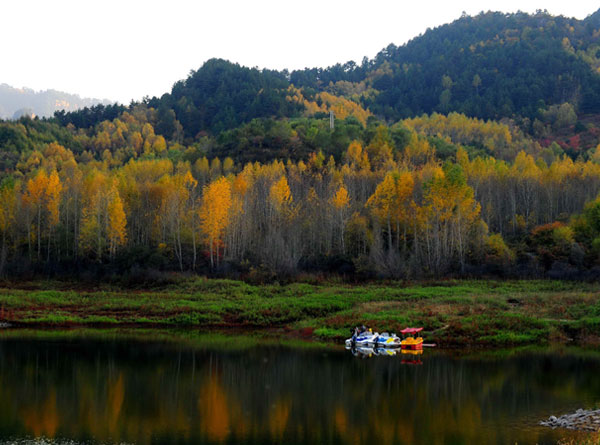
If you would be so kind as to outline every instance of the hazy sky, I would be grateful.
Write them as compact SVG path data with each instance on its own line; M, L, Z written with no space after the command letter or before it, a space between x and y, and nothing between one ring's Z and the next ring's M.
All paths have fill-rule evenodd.
M408 1L404 0L338 1L234 0L191 1L175 0L0 0L0 82L17 87L26 86L37 90L52 88L89 97L104 98L126 102L168 92L174 82L187 76L190 70L199 68L210 57L225 58L243 65L277 69L325 66L350 60L361 61L364 56L371 58L389 43L400 45L433 27L456 20L463 10L472 15L489 10L533 12L537 9L546 9L553 14L584 18L600 7L596 0L555 1L549 0Z

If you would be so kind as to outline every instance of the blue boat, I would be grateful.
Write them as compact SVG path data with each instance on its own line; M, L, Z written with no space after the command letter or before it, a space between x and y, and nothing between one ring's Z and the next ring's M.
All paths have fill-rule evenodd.
M351 338L345 340L346 347L363 347L386 348L396 348L401 346L401 339L394 334L390 334L386 332L380 334L371 330L363 326L359 328L357 326L353 331Z

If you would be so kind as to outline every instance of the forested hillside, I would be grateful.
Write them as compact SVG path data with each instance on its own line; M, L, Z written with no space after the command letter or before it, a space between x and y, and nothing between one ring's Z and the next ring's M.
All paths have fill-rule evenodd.
M373 119L365 126L351 116L331 130L321 120L307 117L288 121L256 120L216 140L206 138L188 147L168 140L154 131L157 110L141 105L88 131L28 119L0 125L4 143L12 137L16 163L7 157L0 192L1 272L17 275L36 270L55 273L91 270L117 273L144 270L183 270L264 277L293 276L302 271L347 273L357 277L417 277L453 274L490 274L536 276L592 276L600 258L599 237L600 146L589 160L570 160L557 146L547 151L516 129L503 124L472 119L459 114L425 116L388 126ZM299 160L241 163L225 155L245 143L259 144L260 138L297 145ZM312 148L321 144L341 152L328 154Z
M324 95L346 101L390 124L402 119L423 114L457 112L482 119L511 119L525 132L547 146L555 141L574 156L597 145L600 138L598 120L592 117L600 113L600 11L583 20L552 16L541 11L533 15L522 13L510 14L487 12L474 17L464 16L452 23L430 30L399 47L391 44L372 59L365 58L360 65L352 61L327 68L314 68L290 72L250 69L219 59L209 60L185 80L175 83L171 92L157 98L146 99L144 103L158 111L156 132L167 138L188 143L207 134L217 137L222 131L234 129L256 118L290 118L335 110ZM79 127L89 127L116 116L111 108L100 108L93 112L62 113L56 117L63 125L71 123ZM292 96L302 95L302 100L287 100Z
M380 93L361 100L373 112L392 120L427 113L456 111L486 119L519 116L536 119L540 110L555 104L570 103L581 113L600 112L600 39L598 13L583 21L552 16L542 11L535 15L492 13L481 14L475 17L466 16L450 24L431 30L400 47L391 44L372 60L366 60L359 66L353 64L337 65L324 70L318 69L293 72L290 80L298 87L345 89L347 81L366 90L372 88Z
M390 46L374 59L327 68L289 73L247 68L214 58L173 87L170 93L126 106L96 106L72 113L60 112L51 120L28 119L0 123L0 274L22 275L34 271L49 273L130 274L175 270L269 279L303 273L337 273L355 277L434 277L456 275L539 276L589 278L600 276L600 135L599 12L582 22L541 13L535 15L490 13L465 18L428 32L399 48ZM334 128L330 128L329 111L335 112Z

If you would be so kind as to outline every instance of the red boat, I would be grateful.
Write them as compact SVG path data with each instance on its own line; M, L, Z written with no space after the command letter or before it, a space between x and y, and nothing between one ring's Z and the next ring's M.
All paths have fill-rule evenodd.
M419 336L415 336L424 329L421 327L419 328L407 328L401 331L401 333L404 337L401 343L401 349L418 350L422 350L423 346L423 338Z

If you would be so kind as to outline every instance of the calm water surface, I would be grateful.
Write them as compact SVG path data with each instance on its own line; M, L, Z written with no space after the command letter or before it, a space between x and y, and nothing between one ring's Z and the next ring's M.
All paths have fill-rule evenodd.
M539 420L583 407L592 407L600 403L600 354L567 350L463 355L428 350L420 357L356 357L344 349L256 343L237 337L156 340L124 339L120 335L97 337L22 338L0 332L0 443L26 443L36 438L41 443L130 443L141 444L254 443L469 444L556 444L560 438L587 437L566 431L552 430L537 425Z

